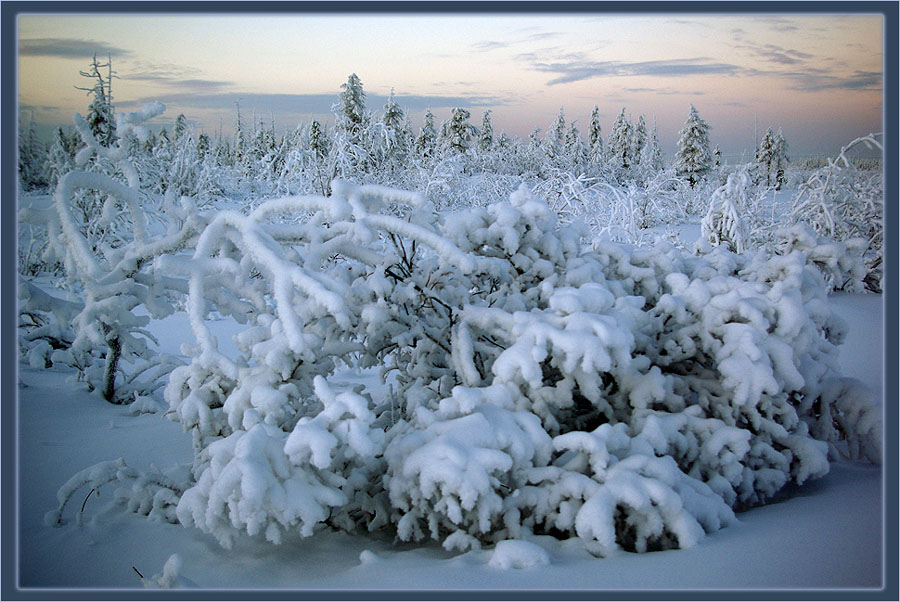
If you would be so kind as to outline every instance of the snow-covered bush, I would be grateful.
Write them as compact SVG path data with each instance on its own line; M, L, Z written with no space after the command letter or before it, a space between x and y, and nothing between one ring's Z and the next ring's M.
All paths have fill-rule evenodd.
M83 299L78 313L65 322L75 332L70 346L55 350L48 361L74 366L90 389L98 388L107 402L120 403L134 401L134 395L152 392L159 386L158 380L172 367L170 359L152 355L147 343L155 340L144 328L150 318L132 311L141 304L152 316L164 316L175 310L166 300L165 290L180 284L169 278L155 275L147 268L159 255L175 252L187 245L202 220L189 198L182 197L180 207L176 206L174 194L167 194L165 199L154 198L143 190L137 170L128 155L129 140L146 136L145 121L162 113L164 106L157 102L136 113L119 115L115 146L107 147L100 144L86 122L76 115L75 124L86 145L79 153L75 163L83 166L95 156L115 170L118 179L99 172L72 171L59 178L52 207L45 210L23 209L19 214L24 221L41 222L47 226L50 256L63 263L68 282L76 288ZM92 240L85 232L85 213L77 211L77 201L86 190L89 197L103 201L94 219L106 233L105 238ZM59 314L62 301L49 302L29 289L23 308ZM164 232L158 234L149 218L156 203L164 203L163 212L168 222ZM120 378L120 360L132 363L139 358L144 362L129 374Z
M285 197L262 202L246 214L223 210L200 233L193 256L166 256L156 269L189 278L189 316L196 340L190 365L173 370L165 393L170 415L194 435L195 455L191 476L174 508L179 522L211 533L227 546L243 533L278 543L289 530L307 536L319 528L392 529L401 540L436 539L449 549L464 549L541 534L580 538L594 554L686 547L734 520L734 511L768 501L789 483L802 483L827 473L830 453L879 460L881 418L857 383L839 377L836 357L844 326L829 312L822 276L797 248L781 255L732 253L722 246L692 254L662 243L649 249L605 241L585 248L586 229L576 221L566 224L524 185L503 202L440 213L419 194L334 180L330 196ZM246 325L235 337L237 356L227 357L204 321L213 309ZM330 382L340 362L356 369L379 367L386 392Z
M818 235L807 223L801 222L793 226L782 229L779 233L778 250L779 254L788 254L795 250L803 252L809 262L816 266L822 274L829 289L835 291L862 292L867 271L863 256L868 247L868 241L861 238L853 238L840 242Z
M728 249L736 253L742 253L747 247L749 233L744 214L747 208L750 183L750 178L745 169L729 175L725 185L716 190L711 199L708 211L701 223L701 236L713 246L726 245Z
M650 177L641 185L632 180L623 185L613 185L600 178L592 178L566 171L549 171L547 177L538 181L531 191L546 202L563 223L569 223L579 220L583 220L590 230L591 237L626 242L640 242L645 238L647 230L653 227L679 223L687 217L687 202L694 193L683 180L677 178L669 171L662 171Z
M864 169L858 166L850 156L849 151L860 145L881 150L882 146L874 134L856 139L843 148L836 158L829 160L826 166L816 171L801 187L793 201L790 218L794 222L804 222L813 228L815 232L839 242L847 242L861 237L868 244L864 254L867 272L865 279L866 288L876 292L881 291L882 251L883 244L884 188L883 175L881 169Z
M98 497L100 488L109 484L114 484L119 486L106 510L123 507L128 511L145 515L152 519L173 523L177 521L175 510L176 505L183 492L182 486L154 467L147 471L140 472L128 466L123 459L102 462L89 467L73 475L57 492L58 507L46 513L44 519L48 526L58 526L64 523L64 512L77 491L88 489L80 510L75 519L80 525L88 498L97 491Z

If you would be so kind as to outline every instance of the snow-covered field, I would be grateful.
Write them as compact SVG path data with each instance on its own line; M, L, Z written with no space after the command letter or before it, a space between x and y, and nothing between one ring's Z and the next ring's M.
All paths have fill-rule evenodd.
M405 165L412 138L383 135L391 119L369 131L340 121L331 150L285 141L278 156L238 149L202 158L186 125L175 142L151 142L142 124L166 109L158 102L117 121L116 148L103 145L84 121L76 118L84 148L73 155L58 142L54 198L35 195L20 202L20 361L18 367L18 585L32 591L159 587L241 590L451 591L668 590L877 590L885 580L883 470L877 465L836 459L841 455L877 460L882 444L881 401L883 316L880 291L882 185L879 173L845 162L807 174L773 171L780 161L711 169L705 125L693 108L674 168L664 168L654 135L611 136L636 162L574 144L561 155L564 122L540 145L471 147L467 111L455 109L440 150L426 139L413 166ZM61 292L45 274L63 266L68 280ZM838 214L846 216L824 234L810 225ZM493 161L515 170L485 171ZM773 194L769 176L786 187Z
M738 515L739 523L709 535L692 548L642 554L620 553L604 560L589 555L578 540L559 541L546 536L532 539L539 548L450 553L435 543L420 545L393 542L383 536L357 536L326 532L304 539L288 537L280 546L239 540L231 550L222 549L212 537L199 531L122 512L98 513L109 501L110 490L84 500L82 492L68 510L71 517L83 510L81 525L72 520L57 529L44 525L44 514L54 508L56 490L74 473L94 463L121 457L133 468L147 468L152 463L164 469L191 462L191 441L178 424L163 420L159 414L131 415L126 408L105 403L98 395L79 391L68 381L72 373L59 370L33 370L20 363L19 385L19 543L18 572L22 588L142 588L138 570L149 582L174 553L182 560L176 583L192 587L217 589L462 590L528 590L880 588L885 567L882 561L883 528L882 471L879 466L837 462L826 477L790 489L777 501ZM830 302L851 327L841 353L842 370L881 391L882 296L867 294L832 294ZM189 324L182 313L151 325L164 351L174 353ZM211 323L228 339L229 321Z

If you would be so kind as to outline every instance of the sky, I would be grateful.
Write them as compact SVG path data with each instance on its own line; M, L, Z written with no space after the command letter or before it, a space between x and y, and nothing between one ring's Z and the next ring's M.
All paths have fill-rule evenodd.
M113 99L117 112L135 111L148 102L161 101L168 108L157 124L170 125L181 112L202 132L232 135L239 104L243 121L261 121L282 133L314 118L330 122L340 88L352 72L359 76L367 96L367 107L379 116L391 89L417 129L427 108L432 110L439 124L456 105L469 109L472 125L480 125L483 113L490 110L495 131L525 138L538 126L544 134L562 110L586 138L593 106L599 107L604 139L622 108L634 123L642 114L651 126L656 120L662 151L672 154L692 103L711 127L710 140L732 159L747 158L767 127L782 128L793 158L833 155L853 138L883 130L883 19L882 15L768 14L743 15L558 13L554 14L256 14L234 15L198 14L18 15L18 78L20 115L33 116L41 132L72 123L72 113L86 113L91 98L81 88L92 84L78 73L89 68L92 56L113 61Z

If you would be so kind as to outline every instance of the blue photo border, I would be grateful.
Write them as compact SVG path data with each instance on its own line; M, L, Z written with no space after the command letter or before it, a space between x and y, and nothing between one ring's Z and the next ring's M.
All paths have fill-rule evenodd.
M898 520L898 337L897 268L898 184L898 5L897 1L823 2L681 2L543 2L357 2L57 2L13 1L0 3L0 45L2 121L0 125L0 309L0 371L0 406L0 481L2 524L0 535L0 600L244 600L251 599L284 600L310 599L319 600L599 600L898 600ZM884 105L885 227L883 292L884 314L884 506L884 587L880 589L824 589L617 591L479 591L241 590L159 591L92 589L19 589L18 584L16 494L17 475L17 389L16 310L17 304L16 237L17 21L19 14L84 13L205 13L462 14L614 13L640 14L813 14L820 13L881 14L884 19Z

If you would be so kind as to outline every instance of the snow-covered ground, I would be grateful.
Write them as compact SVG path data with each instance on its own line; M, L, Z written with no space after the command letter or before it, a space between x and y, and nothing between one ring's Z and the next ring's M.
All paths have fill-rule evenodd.
M66 510L67 524L54 529L44 524L44 514L56 507L55 492L74 473L94 463L121 457L134 468L169 468L192 461L190 437L158 414L131 415L125 407L113 406L73 385L66 370L33 370L20 363L18 441L19 448L18 571L21 588L142 588L139 571L148 582L174 553L182 560L177 582L191 587L235 589L458 590L534 590L880 588L884 576L882 467L836 462L826 477L791 489L774 503L739 514L739 523L705 537L694 548L643 554L622 553L602 560L589 555L579 540L560 541L547 537L533 538L534 546L452 553L435 544L396 544L384 536L360 536L323 532L309 538L287 538L280 546L241 540L230 550L222 549L212 537L202 532L122 512L98 513L110 500L112 488L86 498L81 491ZM862 294L836 294L829 297L834 308L848 321L849 333L840 354L844 373L863 380L880 396L883 369L881 296ZM175 353L189 331L184 313L151 324L163 352ZM229 339L229 321L212 322L221 341ZM82 522L74 520L83 507Z

